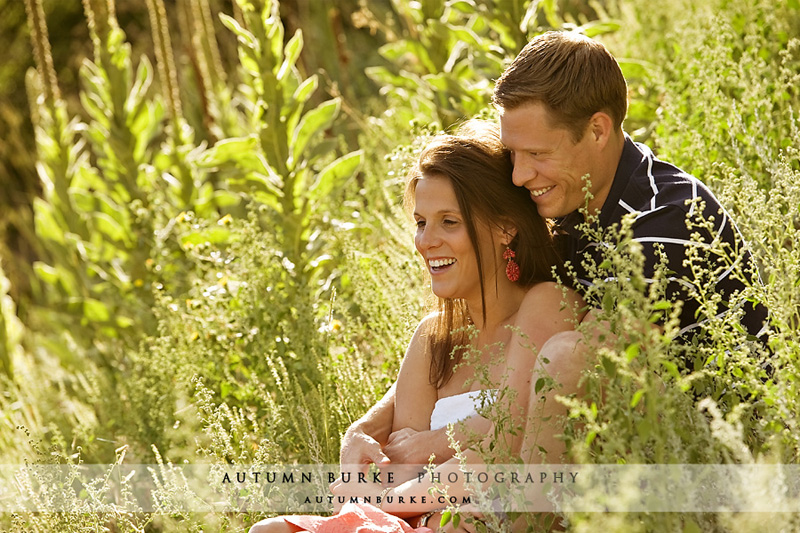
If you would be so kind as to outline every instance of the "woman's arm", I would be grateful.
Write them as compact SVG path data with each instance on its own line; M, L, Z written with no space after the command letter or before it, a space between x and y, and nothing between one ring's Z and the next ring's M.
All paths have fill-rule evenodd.
M395 431L405 428L409 428L415 431L424 431L430 428L430 417L438 397L437 389L430 381L430 369L431 357L427 334L433 323L434 318L431 314L421 322L414 334L402 362L396 384L394 416L391 430Z

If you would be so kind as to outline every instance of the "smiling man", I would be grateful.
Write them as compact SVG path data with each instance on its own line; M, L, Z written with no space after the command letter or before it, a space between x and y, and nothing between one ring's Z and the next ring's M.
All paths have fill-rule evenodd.
M711 191L695 178L671 164L658 160L646 146L632 141L621 128L627 110L627 86L618 62L602 44L575 32L548 32L529 42L496 83L493 100L500 113L502 140L511 152L514 163L513 182L528 189L541 215L557 219L568 244L568 258L576 272L579 287L593 283L582 261L587 255L600 265L602 248L578 230L585 218L580 208L597 217L600 229L621 223L624 215L633 215L633 240L640 244L645 259L644 276L651 279L659 260L659 250L665 251L670 278L666 297L682 303L678 341L691 340L710 316L722 316L738 306L743 308L742 326L754 337L765 332L766 309L730 299L745 287L736 270L747 272L753 261L737 228ZM714 312L698 313L700 305L695 296L699 285L710 285L723 297ZM692 267L700 266L711 275L698 280ZM702 224L709 219L714 221L713 227ZM694 266L686 261L694 255ZM590 194L587 202L586 185Z

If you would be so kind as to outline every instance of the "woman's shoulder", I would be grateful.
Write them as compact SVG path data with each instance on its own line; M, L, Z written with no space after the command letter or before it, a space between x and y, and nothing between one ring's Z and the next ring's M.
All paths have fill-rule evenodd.
M540 315L543 313L560 313L567 309L575 313L580 316L585 313L585 303L579 294L571 288L557 282L545 281L536 284L529 288L524 297L520 307L520 311L523 316L533 313Z
M437 320L440 315L440 311L434 311L423 317L418 325L415 332L415 336L419 334L426 334L430 333L435 325Z
M544 300L553 300L557 298L563 298L565 288L563 285L550 281L544 281L535 284L528 289L522 301L522 306L529 305L535 303L539 304Z

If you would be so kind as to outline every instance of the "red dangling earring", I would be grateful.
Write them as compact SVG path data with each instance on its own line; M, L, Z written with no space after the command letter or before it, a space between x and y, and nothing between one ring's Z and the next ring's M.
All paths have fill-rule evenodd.
M516 254L509 246L503 253L503 259L507 259L506 272L507 278L512 282L518 281L520 276L520 268L518 264L514 259Z

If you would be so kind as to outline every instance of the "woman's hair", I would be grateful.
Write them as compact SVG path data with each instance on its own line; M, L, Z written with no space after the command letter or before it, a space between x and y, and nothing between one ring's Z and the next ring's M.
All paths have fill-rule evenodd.
M413 204L417 183L424 178L447 178L452 186L475 254L480 282L483 311L485 317L485 273L489 268L504 275L504 269L495 264L485 265L481 256L477 229L480 224L486 228L511 227L516 228L516 234L508 246L517 253L515 259L520 269L519 284L527 287L539 282L553 280L553 267L561 268L561 258L554 245L549 224L540 216L527 190L512 184L512 165L509 153L501 143L499 128L491 122L473 120L466 123L453 135L440 135L432 139L423 150L417 162L409 172L405 196L407 208ZM430 381L439 388L449 380L454 366L460 361L463 350L458 350L450 356L456 346L465 346L468 341L466 329L470 322L465 302L459 299L439 298L439 311L433 327L428 333L432 355Z
M616 128L621 128L627 109L627 84L618 62L602 44L576 32L551 31L538 36L528 43L496 82L493 97L494 104L500 108L511 110L535 102L541 102L547 107L554 122L570 131L575 142L581 140L590 116L599 111L607 112L612 119Z

